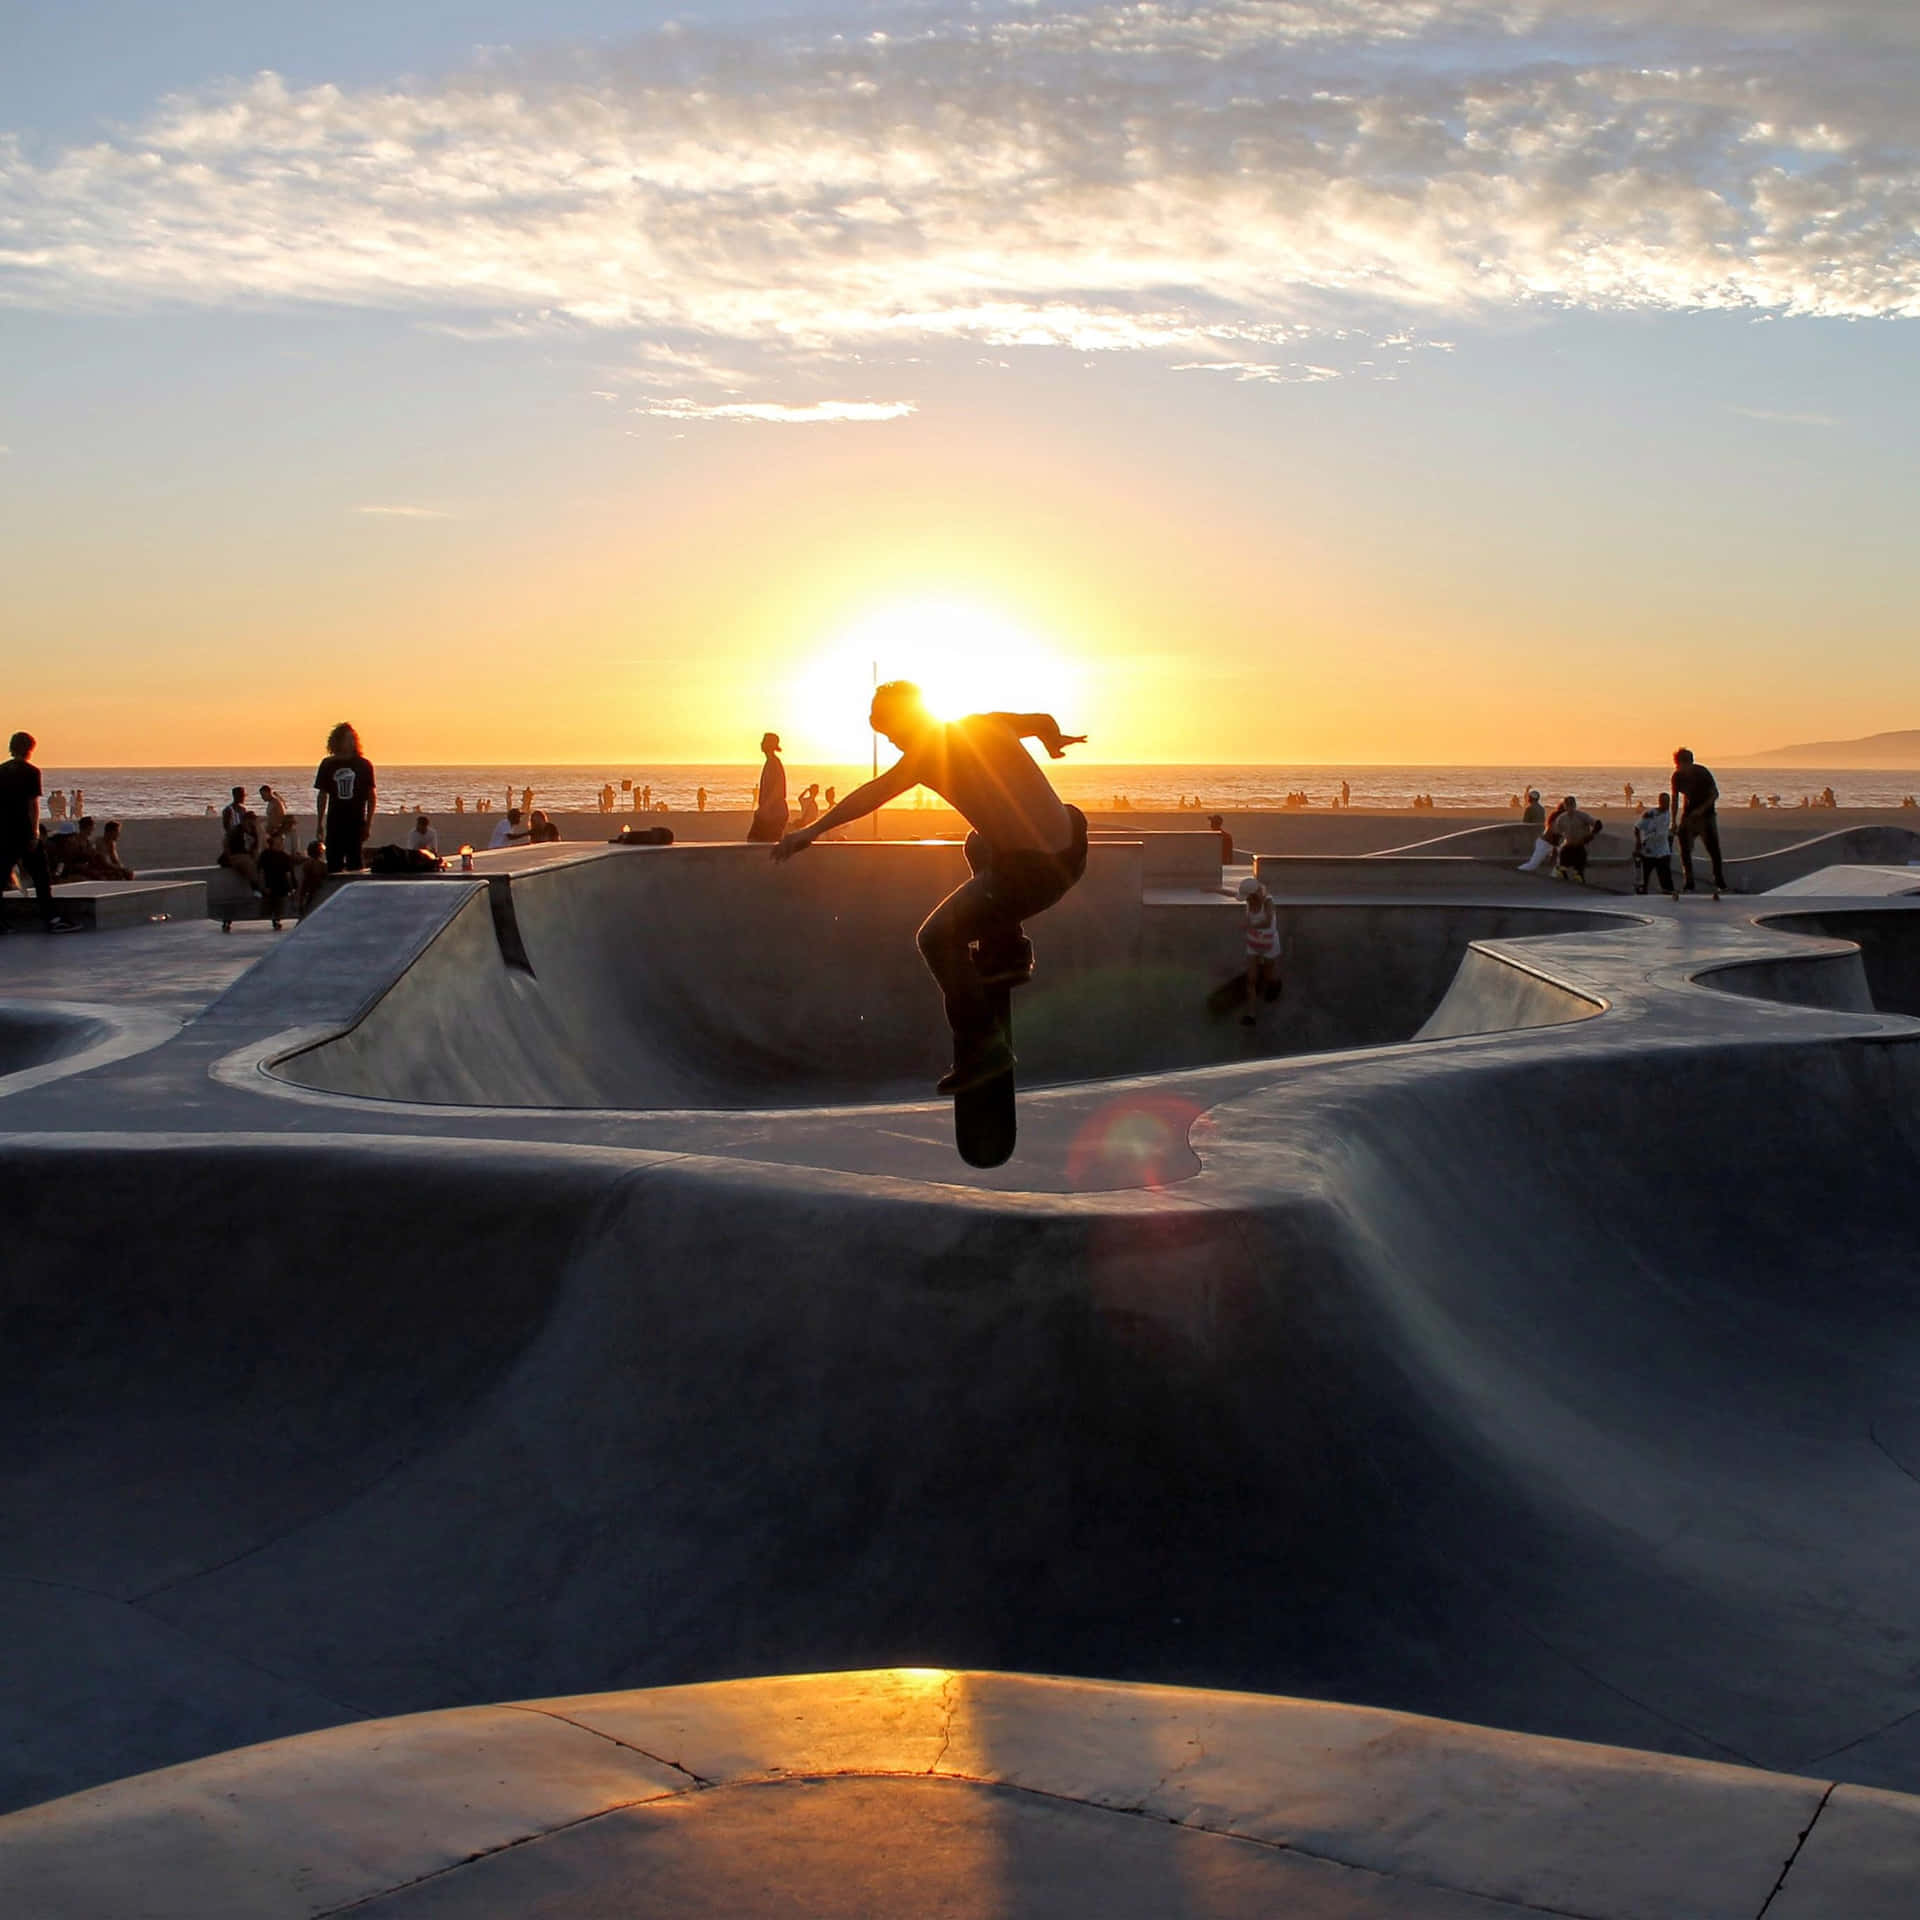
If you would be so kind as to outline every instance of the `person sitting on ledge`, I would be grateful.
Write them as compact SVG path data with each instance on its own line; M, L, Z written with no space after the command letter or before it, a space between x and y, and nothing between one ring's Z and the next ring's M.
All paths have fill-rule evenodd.
M489 843L490 849L498 849L529 844L531 837L531 827L524 824L521 810L517 807L510 807L495 826Z
M772 850L775 862L788 861L822 836L867 816L917 786L929 788L971 823L964 849L972 876L935 908L917 932L920 954L942 992L956 1047L953 1067L937 1085L942 1094L960 1093L1006 1072L1015 1063L1008 1034L988 1019L988 985L1026 978L1033 960L1021 923L1056 904L1085 874L1088 824L1079 808L1063 803L1022 742L1036 737L1054 760L1086 736L1066 736L1048 713L983 713L944 723L933 717L916 685L900 680L883 684L873 694L869 724L900 750L900 759L805 827L786 833Z
M531 844L558 843L562 838L560 829L544 810L536 809L531 814L528 837Z

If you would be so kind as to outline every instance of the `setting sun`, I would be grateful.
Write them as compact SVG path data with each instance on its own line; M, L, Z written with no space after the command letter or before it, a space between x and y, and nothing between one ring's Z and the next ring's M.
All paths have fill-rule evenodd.
M1065 719L1077 712L1084 698L1079 670L1058 652L1000 612L970 602L918 599L888 604L860 618L827 647L799 664L789 682L787 707L795 740L819 754L858 759L867 746L867 709L875 682L905 678L919 685L931 711L943 719L981 710L1055 711Z

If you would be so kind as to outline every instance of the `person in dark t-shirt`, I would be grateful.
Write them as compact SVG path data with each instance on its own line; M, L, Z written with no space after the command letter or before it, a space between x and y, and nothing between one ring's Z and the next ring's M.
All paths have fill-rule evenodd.
M0 891L12 885L16 868L32 882L43 925L51 932L72 932L78 925L55 912L49 869L39 838L39 809L43 786L41 771L30 762L36 743L32 735L22 730L11 735L8 760L0 764ZM6 931L5 919L0 917L0 934Z
M328 754L316 771L314 786L317 798L318 822L329 872L356 871L363 867L363 846L374 814L376 794L375 770L362 753L358 734L350 724L340 722L327 737Z
M1680 849L1685 891L1696 890L1692 853L1696 838L1703 842L1709 855L1715 892L1728 890L1717 826L1718 785L1710 770L1698 763L1690 749L1677 748L1673 757L1675 770L1670 783L1671 808Z

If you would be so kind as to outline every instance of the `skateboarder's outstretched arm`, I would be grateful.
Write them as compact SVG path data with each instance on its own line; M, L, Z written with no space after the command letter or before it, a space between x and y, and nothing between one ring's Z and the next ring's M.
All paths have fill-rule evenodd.
M812 844L816 838L874 812L918 784L920 777L910 754L842 799L810 825L786 834L771 852L775 862L783 862Z
M1052 759L1062 758L1067 746L1084 743L1086 736L1065 736L1052 714L1028 713L1021 714L997 712L988 717L1004 725L1018 737L1039 739Z

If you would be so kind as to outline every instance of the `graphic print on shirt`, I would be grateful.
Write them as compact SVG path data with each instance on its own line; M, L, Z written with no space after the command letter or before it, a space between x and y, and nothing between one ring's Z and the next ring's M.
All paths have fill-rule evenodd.
M337 797L342 802L351 802L355 796L357 777L355 769L351 765L336 767L332 777Z

